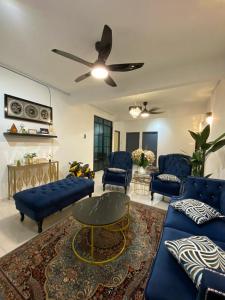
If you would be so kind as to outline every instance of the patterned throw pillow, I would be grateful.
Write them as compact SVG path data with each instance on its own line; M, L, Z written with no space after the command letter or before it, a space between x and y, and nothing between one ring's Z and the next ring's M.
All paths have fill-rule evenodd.
M195 284L197 288L199 288L201 281L204 268L209 268L220 271L225 271L225 252L208 238L205 236L190 236L192 237L171 241L165 241L165 245L169 251L175 258Z
M180 183L181 181L177 176L170 174L161 174L157 176L161 181L168 181Z
M109 168L107 169L111 172L118 173L126 173L126 170L118 168Z
M176 201L170 204L170 206L171 206L177 210L182 212L196 223L199 225L209 221L216 218L225 218L225 216L212 207L200 201L193 199L183 199L185 200Z

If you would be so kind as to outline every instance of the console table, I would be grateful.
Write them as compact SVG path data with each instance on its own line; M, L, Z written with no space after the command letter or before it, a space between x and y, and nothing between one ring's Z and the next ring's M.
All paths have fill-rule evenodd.
M36 163L30 164L26 164L18 166L16 165L7 165L8 171L8 198L12 197L14 193L29 188L41 185L50 182L55 181L59 179L59 161L52 161L50 162Z

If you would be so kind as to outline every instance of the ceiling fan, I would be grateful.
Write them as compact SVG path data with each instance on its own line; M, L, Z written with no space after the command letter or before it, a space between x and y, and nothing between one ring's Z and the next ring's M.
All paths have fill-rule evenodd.
M112 32L111 28L107 25L105 25L103 31L102 35L101 40L95 43L95 48L98 53L98 59L93 63L87 61L72 54L56 49L52 49L52 52L58 54L75 61L85 65L91 68L91 70L75 79L75 82L79 82L91 76L91 75L96 78L100 79L104 79L107 84L113 87L118 86L109 74L109 72L113 71L118 72L125 72L134 70L142 67L145 63L130 63L118 64L106 65L106 61L110 54L112 47Z
M165 112L159 110L161 109L157 107L154 107L148 110L147 107L148 102L143 102L143 108L139 105L134 105L129 107L129 111L130 115L134 118L136 118L140 116L143 118L145 118L149 117L150 114L161 114Z

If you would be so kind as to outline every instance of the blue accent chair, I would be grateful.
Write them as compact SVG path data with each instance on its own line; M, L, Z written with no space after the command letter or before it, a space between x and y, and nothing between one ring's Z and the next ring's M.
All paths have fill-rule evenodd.
M190 278L176 260L169 252L165 246L164 241L185 238L195 235L206 236L225 251L225 221L222 219L215 219L199 226L182 213L169 206L166 218L165 217L164 226L159 245L158 250L151 268L150 274L145 291L145 300L172 300L179 299L186 300L207 299L205 298L199 297L206 289L206 283L210 285L217 280L217 284L212 287L217 289L221 286L221 291L224 292L225 282L225 277L221 277L219 283L216 277L220 275L212 274L215 280L209 278L203 281L204 286L200 287L201 291L198 291ZM184 199L191 198L201 201L217 209L223 214L225 214L225 180L211 179L207 178L193 177L189 176L185 181L182 195L178 197L172 197L171 202ZM209 299L216 299L214 298L206 298Z
M159 168L159 172L158 172L151 174L152 179L150 184L151 196L151 200L153 200L153 197L155 192L169 197L173 196L177 196L180 194L180 190L184 180L188 177L187 176L191 175L191 165L189 162L190 157L186 155L180 154L169 154L167 155L160 155L159 158L158 162ZM181 181L181 183L166 181L161 181L157 176L161 174L171 174L177 176Z
M130 184L132 177L132 168L133 164L131 155L129 152L123 151L119 151L117 152L112 152L109 157L109 167L104 170L104 173L102 179L103 186L103 190L105 190L105 185L107 184L119 186L123 186L125 190L125 194L127 192L127 188ZM110 168L121 169L125 170L122 172L111 171Z

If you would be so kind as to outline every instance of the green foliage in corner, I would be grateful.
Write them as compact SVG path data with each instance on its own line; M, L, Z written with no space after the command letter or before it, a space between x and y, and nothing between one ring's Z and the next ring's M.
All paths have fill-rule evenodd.
M225 146L225 133L224 133L218 137L218 138L213 141L209 142L208 140L210 133L210 125L207 125L201 132L197 132L189 131L192 137L195 141L195 151L192 156L191 160L192 168L192 175L195 176L204 177L205 167L205 163L208 156L212 153L217 151L223 147ZM205 177L209 177L213 174L210 174Z

